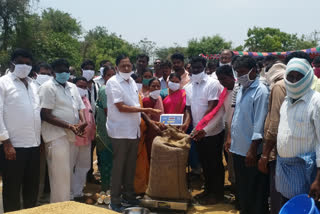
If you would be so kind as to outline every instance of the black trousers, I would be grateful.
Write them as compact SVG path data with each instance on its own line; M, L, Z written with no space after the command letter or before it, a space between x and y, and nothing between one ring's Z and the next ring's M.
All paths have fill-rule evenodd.
M245 167L245 157L239 155L233 154L233 161L235 173L236 183L239 197L240 207L241 207L240 214L264 214L268 213L268 207L269 185L269 179L268 175L266 175L260 172L257 167Z
M207 192L211 194L218 199L223 199L224 195L224 181L225 175L222 157L222 151L224 140L224 131L223 131L217 135L203 138L202 140L196 143L196 147L199 155L199 159L202 166L205 180L205 187Z
M16 160L6 160L3 148L1 145L0 152L0 156L3 160L3 204L4 212L7 212L19 210L22 208L31 208L36 206L39 187L40 158L40 147L24 148L15 148L16 152ZM22 191L23 207L21 207L20 196Z

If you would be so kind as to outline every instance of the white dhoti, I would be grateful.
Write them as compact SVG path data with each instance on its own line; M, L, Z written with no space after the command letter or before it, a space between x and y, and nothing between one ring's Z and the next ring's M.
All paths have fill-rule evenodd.
M54 203L58 202L69 201L70 199L70 177L71 173L70 166L70 144L71 144L68 140L66 136L64 136L50 142L46 143L46 151L48 167L49 178L51 191L50 196L50 203Z

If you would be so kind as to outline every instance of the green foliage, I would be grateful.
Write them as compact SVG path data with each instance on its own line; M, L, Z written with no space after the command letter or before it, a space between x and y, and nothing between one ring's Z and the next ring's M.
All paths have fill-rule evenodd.
M245 48L241 45L240 45L235 48L233 49L236 51L243 51L244 49Z
M19 47L29 49L32 53L36 61L42 61L51 62L58 58L65 58L73 65L79 66L81 61L80 50L80 43L76 37L80 35L81 31L81 27L79 23L67 13L64 13L58 10L48 9L49 10L44 10L41 16L34 14L25 16L24 18L20 20L16 28L15 35L15 40L12 45L14 47Z
M94 29L89 31L85 36L85 38L81 45L81 53L83 59L89 59L93 60L98 68L100 61L105 59L110 60L115 65L115 60L118 55L122 54L126 54L130 56L134 61L134 57L141 51L138 48L124 40L118 36L114 33L110 33L103 27L98 26Z
M49 9L43 11L41 24L44 31L49 31L62 33L68 35L75 37L79 36L81 33L81 26L79 22L76 19L72 18L70 14L63 12L59 10L55 10L51 8L47 8Z
M155 53L156 57L162 60L169 60L172 54L177 53L181 53L185 55L187 58L187 54L186 49L187 48L183 47L180 46L176 44L172 47L166 48L165 47L161 48L157 48L155 51Z
M188 42L187 53L190 56L196 56L202 53L205 54L216 54L220 52L221 50L226 49L230 49L231 47L231 42L226 42L221 36L217 35L210 37L203 37L200 39L193 39Z
M245 42L244 47L249 51L270 52L277 51L281 51L296 50L309 48L317 46L317 41L310 41L306 40L305 36L299 37L295 34L291 34L283 32L276 28L268 28L270 27L264 28L254 27L251 29L250 27L247 34L248 38Z

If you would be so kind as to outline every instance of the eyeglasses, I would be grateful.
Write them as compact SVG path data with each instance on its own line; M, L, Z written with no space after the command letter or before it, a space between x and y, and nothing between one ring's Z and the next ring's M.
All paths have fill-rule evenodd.
M162 63L160 62L154 62L155 65L158 64Z

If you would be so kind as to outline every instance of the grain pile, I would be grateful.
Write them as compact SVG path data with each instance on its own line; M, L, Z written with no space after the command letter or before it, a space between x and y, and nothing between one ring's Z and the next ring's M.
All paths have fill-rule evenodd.
M45 205L29 209L22 210L13 212L9 212L9 214L115 214L118 213L104 208L100 208L95 206L89 205L84 204L71 201L67 201L69 202L64 202Z

